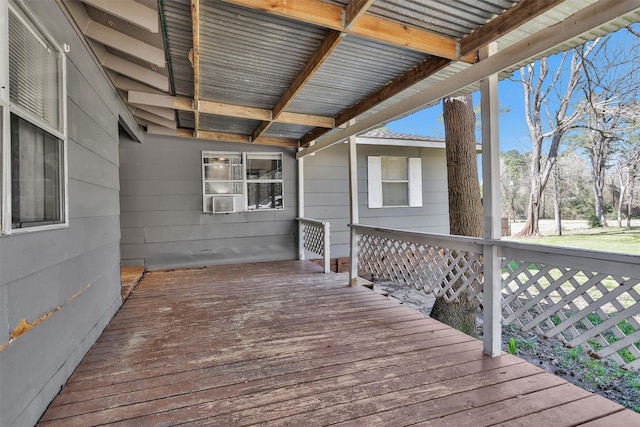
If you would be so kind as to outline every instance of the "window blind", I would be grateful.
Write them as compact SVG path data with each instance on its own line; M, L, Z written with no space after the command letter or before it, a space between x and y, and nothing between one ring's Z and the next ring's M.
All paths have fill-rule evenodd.
M59 109L59 81L58 52L48 41L27 24L27 18L21 11L10 5L9 10L9 71L10 101L58 131L60 130Z

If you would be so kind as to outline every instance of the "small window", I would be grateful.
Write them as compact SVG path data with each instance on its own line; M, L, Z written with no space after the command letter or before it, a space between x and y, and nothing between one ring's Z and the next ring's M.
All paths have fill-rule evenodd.
M10 197L3 198L6 202L3 208L3 227L5 231L35 227L66 224L66 145L64 100L65 96L65 58L61 51L41 29L26 10L21 9L15 2L9 2L8 13L9 35L8 48L9 94L9 130L2 142L8 148L9 158L4 161L11 173L4 174L5 179L10 177L10 184L3 187L10 190Z
M422 188L421 159L404 157L388 156L368 156L368 176L369 208L394 207L417 207L422 206Z
M12 229L43 225L64 223L62 199L64 199L63 180L63 144L61 140L14 114L11 114L11 185Z
M282 157L281 153L247 153L247 166L246 170L247 180L247 209L252 210L275 209L283 209L283 193L282 164Z
M239 153L217 152L202 152L203 193L203 213L227 213L249 211L283 209L283 194L282 153Z

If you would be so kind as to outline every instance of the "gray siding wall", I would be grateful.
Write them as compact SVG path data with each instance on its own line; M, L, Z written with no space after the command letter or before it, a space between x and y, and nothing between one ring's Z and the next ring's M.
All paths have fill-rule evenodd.
M288 148L223 143L162 136L147 135L144 144L123 140L120 147L121 211L121 248L123 265L144 265L150 269L180 266L209 265L242 262L296 259L297 208L295 151ZM201 151L220 151L239 152L244 151L283 152L284 210L222 214L202 214Z
M363 145L357 145L358 169L358 193L360 224L425 232L449 233L447 178L445 151L441 149ZM331 257L344 257L349 255L349 192L348 169L348 144L337 144L312 156L305 157L304 162L305 188L305 217L309 218L329 221L331 225ZM418 157L422 158L423 200L423 207L369 209L367 187L367 156L397 156Z
M119 238L118 117L125 113L116 93L107 83L55 2L28 2L30 7L60 45L67 42L72 48L67 57L68 113L68 189L70 222L68 228L0 237L0 346L7 344L0 352L0 426L28 426L36 422L120 306ZM32 322L48 313L52 314L32 329L8 344L9 334L22 319Z

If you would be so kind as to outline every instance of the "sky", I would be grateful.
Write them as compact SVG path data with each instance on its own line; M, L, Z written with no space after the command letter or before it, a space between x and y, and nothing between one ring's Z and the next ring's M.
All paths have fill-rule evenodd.
M500 109L509 109L508 113L501 114L499 118L499 131L500 151L503 152L514 149L523 152L531 152L531 144L528 129L525 120L522 83L518 81L521 75L517 70L510 79L504 79L499 82L498 94ZM404 118L387 124L387 128L393 132L409 134L444 138L444 126L442 120L442 104L438 103L434 106L417 112ZM631 46L632 37L626 29L622 29L613 35L613 42ZM561 53L549 58L550 71L559 63ZM480 100L479 92L474 92L473 97L474 106L479 106ZM634 44L638 45L636 38Z
M531 145L527 126L525 121L523 99L523 91L521 83L505 79L499 82L498 93L500 108L508 108L509 112L499 116L499 128L500 152L516 149L521 152L531 151ZM442 104L440 103L428 108L417 112L404 118L387 124L387 128L393 132L444 138L444 127L442 119ZM481 95L477 92L473 94L474 106L479 105ZM518 71L514 78L519 78Z

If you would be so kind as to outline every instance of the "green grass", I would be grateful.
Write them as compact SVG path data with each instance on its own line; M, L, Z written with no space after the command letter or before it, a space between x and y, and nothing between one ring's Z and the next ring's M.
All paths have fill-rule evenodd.
M535 238L516 239L524 242L538 244L570 247L593 250L612 252L636 255L640 255L640 227L632 227L631 229L612 227L604 228L582 230L574 230L571 235L567 232L562 236L546 236Z

